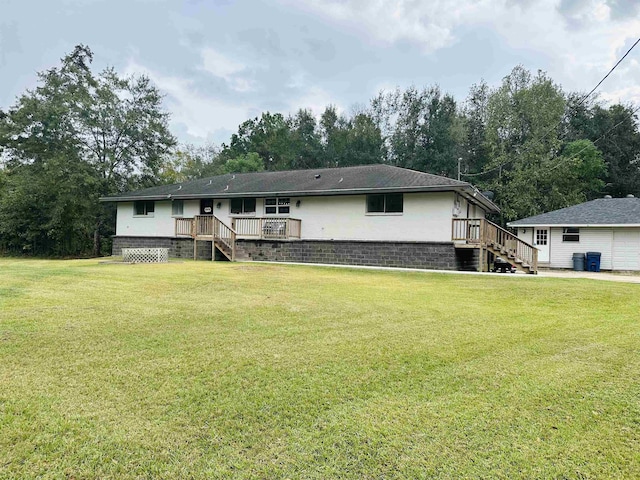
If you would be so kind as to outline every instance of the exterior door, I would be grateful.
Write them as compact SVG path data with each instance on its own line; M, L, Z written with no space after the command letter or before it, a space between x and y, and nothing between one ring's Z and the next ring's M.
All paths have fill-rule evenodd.
M640 270L640 229L630 228L620 229L614 229L613 241L612 264L612 269L617 270Z
M200 214L203 215L212 215L213 213L213 199L201 199L200 204Z
M549 228L534 228L533 237L534 245L538 250L538 262L549 263Z

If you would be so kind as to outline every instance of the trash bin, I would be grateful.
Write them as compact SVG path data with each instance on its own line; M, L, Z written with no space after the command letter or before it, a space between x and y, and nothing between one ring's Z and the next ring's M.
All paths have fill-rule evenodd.
M584 271L585 269L585 254L583 253L573 253L573 270L576 271Z
M593 272L600 272L601 252L586 252L586 270Z

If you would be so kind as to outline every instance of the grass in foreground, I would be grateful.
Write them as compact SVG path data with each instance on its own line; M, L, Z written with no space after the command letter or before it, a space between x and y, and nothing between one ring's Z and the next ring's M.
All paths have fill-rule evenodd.
M597 281L384 272L309 267L198 262L163 265L107 265L92 261L51 261L0 259L0 477L5 478L230 478L640 478L640 286Z

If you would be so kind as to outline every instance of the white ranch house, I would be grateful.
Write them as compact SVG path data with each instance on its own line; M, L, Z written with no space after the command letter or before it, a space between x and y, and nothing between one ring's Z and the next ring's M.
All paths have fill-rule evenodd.
M522 270L532 273L536 271L536 249L486 219L486 214L499 212L499 208L471 184L439 176L386 165L368 165L353 167L308 170L229 174L172 185L155 187L100 199L117 203L117 217L113 253L118 256L124 247L169 247L171 256L237 260L259 260L392 266L445 269L485 268L487 252L508 257Z
M517 230L518 238L525 242L533 244L539 251L538 258L540 265L552 268L573 268L573 253L601 252L600 268L605 270L640 271L640 200L631 195L625 198L613 198L609 196L569 207L511 222L507 226Z

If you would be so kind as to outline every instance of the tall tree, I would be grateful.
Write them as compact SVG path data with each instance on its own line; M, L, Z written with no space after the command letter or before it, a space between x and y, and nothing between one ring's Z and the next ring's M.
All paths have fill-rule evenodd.
M321 138L316 118L310 110L300 109L291 119L291 144L294 156L290 168L299 169L316 168L325 166Z
M351 118L337 114L335 107L329 105L320 117L320 130L323 147L323 162L325 166L348 166L381 163L384 159L383 141L380 129L372 117L367 111L355 112Z
M489 96L486 132L486 146L490 159L486 166L491 174L484 178L483 186L496 191L496 200L502 209L503 220L511 220L551 210L545 190L551 187L547 183L561 180L559 176L549 176L545 174L550 162L560 152L562 144L559 138L560 124L565 111L565 99L562 90L543 71L534 75L519 65L504 79L501 86Z
M183 182L224 173L224 161L221 157L218 148L213 144L201 146L189 145L182 145L175 149L164 157L158 176L158 182L166 184L170 184Z
M113 69L107 69L95 76L89 68L94 56L88 47L80 45L63 58L60 66L39 74L39 86L34 90L23 93L0 122L0 146L10 168L8 176L15 185L23 185L18 176L32 177L46 174L48 169L89 173L98 185L79 194L91 207L82 210L83 224L90 218L94 225L93 236L94 254L100 253L100 235L109 233L113 222L109 207L98 204L98 197L156 181L163 157L176 142L168 129L168 114L163 111L161 105L162 96L145 76L120 78ZM62 201L64 192L53 184L43 182L49 189L46 196L54 202ZM29 225L30 229L56 231L50 222ZM40 208L28 199L24 197L25 208ZM51 221L61 224L67 221L61 216L53 216ZM7 239L11 232L3 232L3 239ZM79 182L80 187L91 182ZM48 210L57 211L54 204Z
M264 164L265 170L279 170L291 168L293 158L291 136L291 122L281 114L277 113L264 112L260 117L243 122L239 127L237 133L233 134L228 145L222 144L221 162L254 152L258 153Z
M454 176L457 170L457 160L460 154L462 130L455 100L452 96L442 93L438 86L421 89L410 87L403 91L398 88L391 92L382 92L372 100L373 116L385 140L385 149L388 163L417 170L443 175Z
M462 111L463 133L462 149L461 156L463 162L461 169L465 172L478 172L483 170L489 161L489 155L486 140L486 131L488 119L488 104L491 91L486 82L483 80L478 84L472 85Z
M573 111L567 126L566 136L568 140L588 139L597 143L596 145L601 152L608 171L605 181L604 192L616 197L621 197L628 194L640 195L640 133L635 109L630 106L615 104L608 107L604 107L596 102L578 105L581 95L573 94L569 102Z
M259 172L264 170L264 165L259 155L255 152L251 152L232 159L227 160L223 167L224 173L236 173Z

